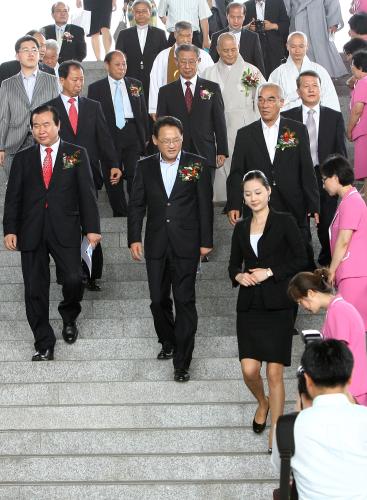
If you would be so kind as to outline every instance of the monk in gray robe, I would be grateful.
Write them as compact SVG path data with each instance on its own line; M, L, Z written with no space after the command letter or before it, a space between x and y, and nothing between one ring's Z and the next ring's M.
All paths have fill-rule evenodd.
M256 93L257 87L266 81L258 68L243 60L239 53L238 46L235 36L230 33L224 33L219 36L217 44L217 50L220 57L219 61L213 66L206 68L202 76L206 79L216 82L220 85L224 103L228 139L229 155L225 162L223 167L217 169L214 184L214 201L221 202L226 201L226 180L229 174L233 150L238 129L259 119L259 115L256 100Z
M309 45L307 54L310 60L318 63L324 67L332 78L338 78L347 73L346 68L340 56L335 44L334 39L335 32L343 28L343 22L339 0L284 0L285 5L290 19L290 32L297 31L304 32L307 36Z

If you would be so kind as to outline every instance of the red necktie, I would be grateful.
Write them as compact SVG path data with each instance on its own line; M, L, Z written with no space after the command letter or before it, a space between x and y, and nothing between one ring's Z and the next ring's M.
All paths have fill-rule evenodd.
M186 81L185 84L187 88L186 87L185 95L185 99L186 107L189 114L192 106L193 98L192 92L190 88L191 83L190 81Z
M43 178L46 189L48 189L49 184L52 176L52 158L51 154L53 150L49 147L45 148L46 153L46 157L44 159L42 168Z
M78 113L76 107L74 103L77 100L74 98L70 98L68 101L69 104L70 102L69 115L69 120L75 135L76 135L77 131L78 119Z

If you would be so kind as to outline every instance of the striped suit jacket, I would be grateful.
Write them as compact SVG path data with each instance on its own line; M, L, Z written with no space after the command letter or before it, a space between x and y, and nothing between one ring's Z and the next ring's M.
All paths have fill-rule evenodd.
M29 100L22 79L21 72L14 76L3 81L0 91L0 150L4 150L8 154L15 154L23 144L30 129L30 115L32 110L52 99L59 95L59 90L57 78L38 70L31 103Z

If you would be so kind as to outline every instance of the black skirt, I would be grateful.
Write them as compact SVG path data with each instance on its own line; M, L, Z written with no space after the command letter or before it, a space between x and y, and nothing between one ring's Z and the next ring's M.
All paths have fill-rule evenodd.
M291 357L293 333L294 321L294 309L271 310L267 310L264 305L260 287L256 287L253 301L249 310L245 311L237 312L237 334L239 354L239 359L248 358L266 362L273 362L289 366L291 365Z
M84 6L85 10L91 11L91 18L90 33L87 35L89 36L100 33L101 28L110 28L111 23L112 9L112 0L90 0L84 2Z

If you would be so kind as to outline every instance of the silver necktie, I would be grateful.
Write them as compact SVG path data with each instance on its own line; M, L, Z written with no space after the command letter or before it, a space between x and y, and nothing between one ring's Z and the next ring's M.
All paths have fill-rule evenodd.
M318 138L317 134L316 123L314 117L315 110L311 109L310 109L307 114L308 114L306 124L306 126L308 130L310 142L310 150L313 163L314 166L319 164L318 155Z

